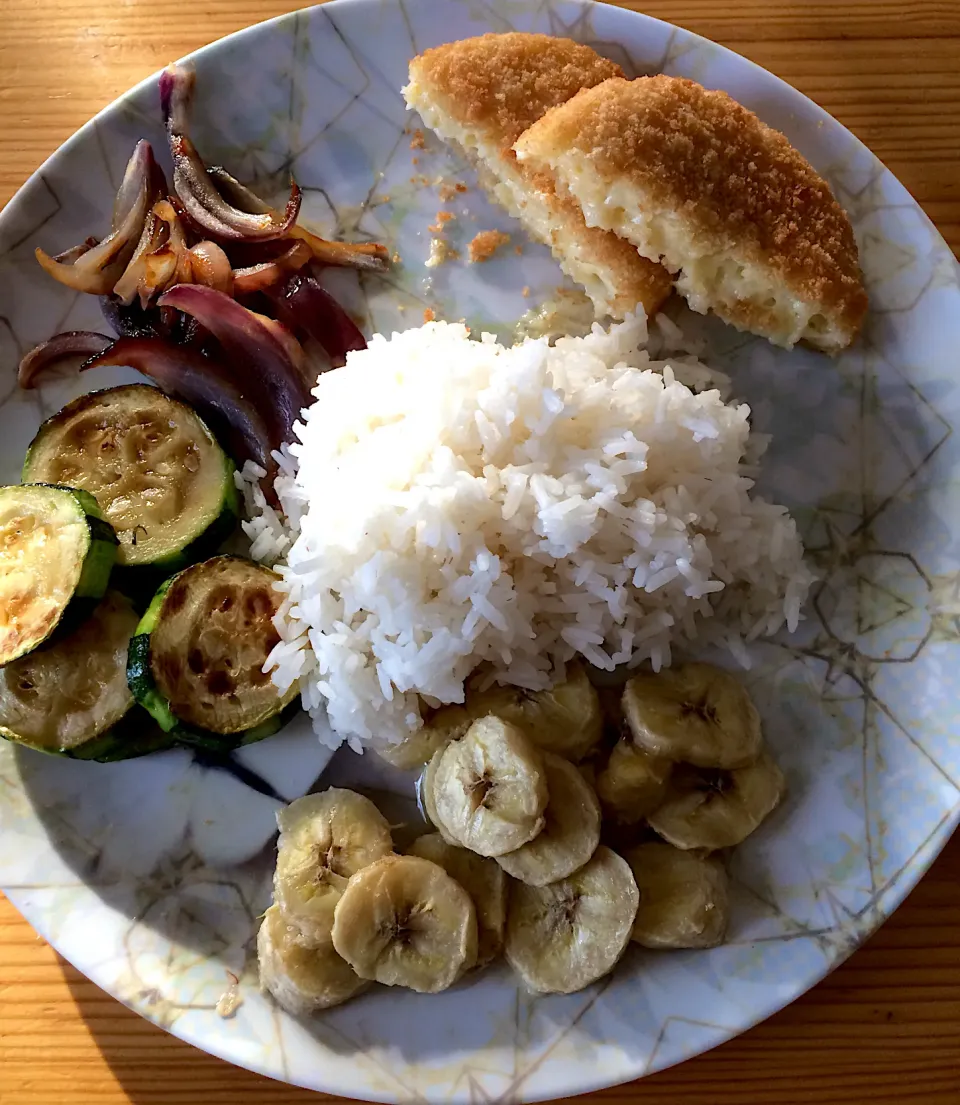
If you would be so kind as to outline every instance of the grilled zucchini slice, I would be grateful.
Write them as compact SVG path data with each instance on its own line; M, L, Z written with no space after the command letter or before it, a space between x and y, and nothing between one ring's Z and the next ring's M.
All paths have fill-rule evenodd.
M117 539L110 525L105 522L94 499L84 492L64 487L40 485L0 486L0 665L7 664L41 646L58 628L65 630L86 618L105 592L117 554Z
M109 591L89 618L72 633L48 647L21 658L0 669L0 736L40 751L86 759L115 760L144 754L173 743L135 702L126 682L126 661L129 642L139 619L129 601L116 591Z
M118 564L128 568L149 565L172 572L211 553L234 528L239 509L233 466L204 422L186 405L147 385L123 385L79 397L43 424L28 450L23 470L23 480L59 483L81 488L92 494L119 537Z
M279 638L273 622L282 597L272 588L278 577L272 570L240 557L218 556L186 569L161 586L139 624L130 645L127 674L132 693L163 729L185 743L228 749L274 733L280 715L297 697L296 685L282 696L262 668Z

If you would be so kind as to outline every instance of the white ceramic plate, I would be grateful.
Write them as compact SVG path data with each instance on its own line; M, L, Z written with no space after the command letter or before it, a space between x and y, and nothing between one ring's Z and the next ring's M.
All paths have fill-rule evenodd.
M353 289L373 329L418 324L423 307L482 326L505 325L552 291L560 275L542 248L528 246L483 266L445 265L424 285L429 223L442 203L422 178L471 176L435 143L413 152L404 128L412 124L399 94L409 58L428 46L489 30L540 30L588 41L635 73L664 71L725 89L783 132L828 176L857 229L872 307L862 340L835 363L803 350L788 354L711 322L709 360L728 370L761 429L775 433L764 476L765 490L795 511L821 581L798 635L755 650L750 681L791 790L785 805L734 857L735 907L730 943L710 952L631 954L613 977L573 997L531 998L501 968L437 997L379 989L307 1025L281 1015L256 992L251 939L268 897L276 807L315 785L328 760L305 726L242 752L243 777L206 768L181 751L108 767L0 748L0 885L33 925L92 980L147 1017L207 1051L279 1079L375 1101L511 1101L577 1093L661 1069L728 1039L794 999L858 946L915 884L960 818L960 742L957 738L960 617L960 391L955 378L960 329L958 270L950 251L906 191L847 130L789 86L719 46L641 15L576 0L344 0L247 30L196 54L199 84L195 137L208 162L221 161L240 178L280 191L291 169L306 192L306 216L333 234L384 240L403 257L401 270ZM31 256L36 244L54 252L104 228L123 164L140 136L164 148L154 79L105 110L53 156L0 215L0 478L15 482L25 448L42 418L82 390L116 381L117 374L80 381L68 372L36 392L18 392L13 377L20 352L60 329L101 327L96 303L45 279ZM340 753L322 777L391 790L409 785L366 759ZM517 228L472 190L456 202L455 244L488 227ZM240 974L243 1004L230 1020L214 1012L230 971Z

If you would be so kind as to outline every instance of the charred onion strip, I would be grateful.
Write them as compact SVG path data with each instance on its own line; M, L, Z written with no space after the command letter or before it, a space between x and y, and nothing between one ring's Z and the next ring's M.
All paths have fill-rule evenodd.
M229 295L233 295L234 275L229 258L220 246L211 241L205 240L192 247L189 252L194 283L206 285Z
M202 285L179 285L164 294L159 303L162 308L171 307L190 315L219 343L227 357L242 393L264 417L272 443L294 440L293 426L301 411L310 401L309 387L297 362L303 360L302 351L295 339L275 322L257 315L223 293Z
M289 272L299 270L312 259L312 252L304 241L297 240L285 252L272 261L266 261L242 268L238 268L233 271L235 293L250 294L259 291L264 291L283 280Z
M287 237L296 238L305 242L318 262L336 267L349 267L368 271L385 272L389 267L389 257L386 247L378 243L350 243L325 240L299 225L292 225L286 233ZM221 193L225 195L239 208L258 214L277 214L273 208L221 167L217 166L209 168L209 175L216 183Z
M137 246L150 208L163 192L165 184L148 141L139 141L128 163L115 200L111 233L102 241L88 248L74 247L53 258L40 248L35 251L36 258L45 271L55 279L75 290L100 295L110 292L123 273Z
M240 464L249 459L271 472L277 467L269 454L283 443L271 435L267 422L244 392L236 378L217 360L162 340L150 338L120 338L82 369L110 366L128 366L151 378L164 392L191 405L210 426L214 433L226 446L232 459Z
M112 339L100 333L89 331L68 331L56 335L50 339L36 346L21 359L18 370L18 385L24 389L34 388L36 377L42 372L65 358L76 356L90 357L100 353L111 344Z
M307 334L319 343L327 354L334 368L345 364L348 352L366 348L366 341L361 331L340 305L320 284L314 275L294 273L287 276L283 284L266 290L281 318L293 331Z
M207 233L222 240L241 239L269 239L281 237L295 224L300 209L301 193L295 182L291 182L291 193L282 217L272 210L259 214L244 211L229 204L218 190L188 134L190 106L195 84L195 70L184 66L170 65L160 78L161 106L168 135L168 142L174 166L174 190L190 218Z

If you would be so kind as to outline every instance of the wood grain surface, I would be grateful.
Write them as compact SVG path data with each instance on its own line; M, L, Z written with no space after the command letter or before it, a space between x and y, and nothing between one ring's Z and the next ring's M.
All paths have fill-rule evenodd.
M902 908L872 940L823 983L785 1011L738 1039L669 1072L595 1096L606 1101L690 1105L956 1105L960 1102L960 839L954 839ZM960 0L642 0L626 4L714 38L781 76L829 110L873 149L918 199L956 251L960 250ZM178 1041L122 1007L59 958L0 898L0 1105L302 1105L321 1096L293 1089L224 1064ZM46 157L102 106L170 60L248 24L300 6L282 0L0 0L0 205Z

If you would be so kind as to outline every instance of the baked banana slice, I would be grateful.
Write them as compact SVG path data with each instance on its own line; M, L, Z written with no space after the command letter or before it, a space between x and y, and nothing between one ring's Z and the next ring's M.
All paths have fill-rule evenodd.
M689 663L654 674L641 674L633 677L625 686L622 707L634 742L654 756L704 767L730 769L742 766L756 759L762 748L761 724L758 712L744 687L732 676L721 669L702 663Z
M462 705L449 705L441 708L428 717L422 726L398 743L374 745L374 749L380 757L395 767L405 770L415 770L427 764L438 750L464 735L472 723L487 712L481 705L476 711Z
M569 663L564 679L548 690L534 692L516 688L500 687L492 688L481 696L485 712L493 714L519 727L532 742L543 750L554 753L577 763L590 753L600 741L603 730L603 716L597 691L590 681L583 666L578 663Z
M469 893L439 865L416 856L387 856L353 875L336 906L332 936L334 948L361 977L392 986L404 986L420 992L433 993L446 989L475 964L477 956L477 918Z
M502 950L507 907L507 876L495 860L479 856L463 848L448 842L437 832L418 837L410 849L410 853L439 865L467 891L473 901L476 913L478 936L476 968L483 967L499 956Z
M714 850L739 844L751 834L778 805L785 791L785 779L779 768L767 752L763 752L753 764L733 770L700 769L681 764L674 770L665 800L647 820L659 835L677 848Z
M435 799L435 785L436 775L444 749L440 748L434 754L420 775L417 786L418 804L422 813L427 821L435 828L443 840L452 845L459 846L455 840L448 834L441 824L437 813Z
M308 942L329 942L335 907L351 876L374 861L390 853L393 847L389 824L371 800L355 792L338 788L298 799L279 812L277 819L280 830L277 864L274 881L276 901L288 921L298 927Z
M589 862L572 876L540 888L521 883L512 885L504 951L509 962L531 990L547 993L572 993L603 977L616 965L629 941L639 901L638 889L628 863L602 844Z
M463 738L450 744L443 750L433 778L433 802L439 823L450 838L480 855L495 857L513 851L534 838L543 828L547 793L545 774L540 753L518 728L494 716L475 721Z
M640 901L632 932L632 939L642 946L655 949L715 947L724 941L729 918L729 888L726 870L718 858L679 850L668 844L660 842L638 845L627 852L624 857L630 865L639 889Z
M497 857L497 862L511 877L534 886L543 886L572 874L590 860L599 843L601 822L600 805L594 790L587 784L576 766L559 756L542 752L549 798L544 812L545 824L540 833L532 840L518 849Z
M282 1008L294 1015L303 1016L341 1004L368 986L337 953L329 942L314 946L304 944L298 929L285 920L278 906L272 905L266 912L260 926L257 943L261 989L271 994Z
M615 745L605 766L596 778L596 789L605 816L619 824L636 824L655 810L664 799L673 765L671 761L653 756L628 740L621 740Z

